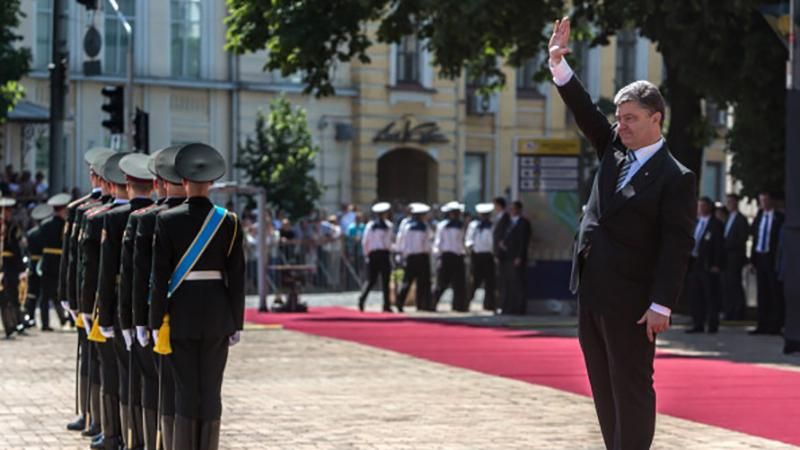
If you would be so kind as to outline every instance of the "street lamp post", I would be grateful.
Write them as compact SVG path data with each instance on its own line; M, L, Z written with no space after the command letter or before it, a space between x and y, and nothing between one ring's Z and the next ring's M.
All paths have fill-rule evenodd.
M65 182L64 133L64 118L66 87L66 75L68 55L66 46L65 7L64 0L53 0L52 45L51 62L49 66L50 74L50 106L49 129L49 188L52 195L63 191Z

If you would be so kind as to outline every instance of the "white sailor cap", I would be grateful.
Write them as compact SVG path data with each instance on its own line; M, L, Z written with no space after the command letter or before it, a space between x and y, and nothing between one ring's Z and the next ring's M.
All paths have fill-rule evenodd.
M444 213L455 211L463 212L464 208L464 204L462 204L456 201L451 201L442 206L440 210Z
M427 204L416 202L412 202L414 203L409 204L409 206L411 214L425 214L429 212L430 212L431 208Z
M373 213L380 214L388 211L392 208L391 207L390 203L386 202L381 202L374 204L371 209Z
M476 212L480 214L487 214L492 212L494 208L494 204L492 203L480 203L475 206L475 208Z

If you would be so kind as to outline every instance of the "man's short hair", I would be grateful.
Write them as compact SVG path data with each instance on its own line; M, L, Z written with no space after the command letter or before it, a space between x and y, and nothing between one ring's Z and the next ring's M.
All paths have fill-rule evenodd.
M504 197L495 197L493 200L493 202L503 208L506 208L507 205Z
M734 193L728 193L726 196L726 197L735 199L737 202L741 200L741 198L738 194Z
M517 209L521 211L522 209L523 211L523 203L520 201L518 200L513 202L513 206Z
M712 198L705 196L704 196L699 199L700 202L704 203L709 206L713 211L714 208L714 204L713 200L710 199Z
M660 125L663 125L665 114L665 101L658 88L651 82L644 80L637 80L625 86L618 91L614 99L614 104L618 106L626 102L633 101L637 103L652 114L656 112L661 112Z

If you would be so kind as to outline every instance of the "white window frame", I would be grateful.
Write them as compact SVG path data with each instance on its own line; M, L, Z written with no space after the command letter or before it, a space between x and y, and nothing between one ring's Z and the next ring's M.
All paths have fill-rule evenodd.
M191 79L201 79L207 74L207 69L203 63L208 59L207 50L207 39L203 39L204 35L208 34L205 8L207 4L201 0L170 0L170 19L169 23L170 29L170 47L169 51L170 57L170 74L172 78ZM172 8L174 3L180 3L182 8L188 8L188 4L196 4L200 10L199 19L197 23L200 29L199 37L200 41L198 52L199 61L197 74L188 74L188 68L189 64L186 55L188 30L194 22L189 19L178 22L172 15ZM181 37L183 50L180 73L175 73L173 66L172 42L174 38L173 33L173 26L179 22L182 26L183 33Z

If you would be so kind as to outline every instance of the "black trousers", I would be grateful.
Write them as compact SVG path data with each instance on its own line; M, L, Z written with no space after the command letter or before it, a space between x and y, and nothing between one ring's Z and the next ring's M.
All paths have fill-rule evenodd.
M371 290L379 277L381 278L381 283L383 298L383 309L388 311L391 307L389 292L390 276L391 271L390 252L387 250L376 250L369 253L368 272L368 279L362 287L362 291L359 300L362 305L365 302Z
M755 260L757 283L757 311L758 321L757 328L762 331L779 333L783 325L784 316L783 291L781 284L778 280L774 264L774 253L756 253Z
M197 419L201 421L219 420L222 411L221 392L224 370L226 365L228 353L228 337L218 337L216 338L190 339L171 339L172 353L169 357L174 370L175 384L175 414L190 419Z
M702 268L695 264L690 271L687 278L689 299L692 315L694 329L701 330L706 329L706 322L710 331L717 331L719 324L719 316L721 308L720 291L720 274L711 272Z
M448 287L452 287L453 291L453 298L452 309L455 311L468 311L468 305L466 295L466 286L464 256L457 254L448 252L444 252L439 257L437 262L436 283L434 290L434 303L433 308L435 309L444 292Z
M501 306L503 314L523 315L526 311L525 290L525 262L519 266L515 266L512 260L501 260L499 264L499 273L501 277L499 281L504 286L503 291L502 305Z
M496 293L496 267L493 255L492 253L473 253L471 256L471 268L472 284L470 293L468 303L472 301L478 288L483 285L484 289L484 293L483 310L495 311L497 306L495 297Z
M397 305L403 306L404 304L412 283L416 280L416 305L418 310L433 310L434 307L431 301L431 277L430 258L428 253L421 253L419 254L412 254L407 256L402 284L397 297Z
M63 308L61 304L57 299L56 284L42 278L41 283L40 295L38 297L38 303L40 312L41 328L47 328L50 326L49 319L50 304L52 303L55 309L61 325L63 325L67 320L68 313ZM29 312L33 318L33 309Z
M132 346L132 350L135 360L138 374L140 377L140 404L143 409L156 410L158 407L158 381L157 360L158 354L153 352L153 342L151 341L147 347L142 347L136 341Z
M130 392L129 388L130 370L130 355L126 348L124 339L120 330L115 327L115 338L110 341L112 341L117 362L118 374L119 379L118 384L118 394L120 405L128 405L129 403Z
M158 407L161 416L175 416L175 411L176 392L175 387L174 372L171 361L169 356L158 355L154 353L157 359L159 375L159 390L158 399L159 403Z
M0 295L0 316L2 319L5 335L10 336L14 333L19 322L19 306L17 296L17 290L6 287L4 291Z
M117 339L109 339L105 342L101 343L94 343L94 351L98 356L100 364L101 376L101 382L103 395L113 396L118 399L119 393L119 381L120 379L116 352L114 348L114 341Z
M578 332L598 417L606 448L610 450L646 450L650 448L655 428L656 410L656 398L653 386L653 363L656 345L648 341L645 326L635 323L641 316L641 312L601 314L581 306L579 300L579 319Z
M745 319L746 303L742 278L742 271L745 264L745 256L737 252L727 252L726 257L726 265L722 275L723 296L722 294L724 317L729 320L741 320Z

